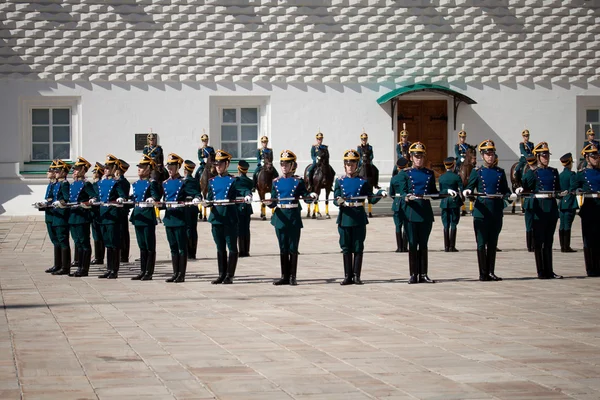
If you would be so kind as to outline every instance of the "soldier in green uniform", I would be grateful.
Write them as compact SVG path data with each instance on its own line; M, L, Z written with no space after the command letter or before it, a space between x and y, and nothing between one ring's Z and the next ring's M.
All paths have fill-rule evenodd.
M456 168L456 158L449 157L444 160L444 164L446 171L439 179L440 194L448 194L455 193L454 197L446 197L442 199L440 203L442 223L444 228L444 252L457 252L456 246L457 226L460 220L461 208L463 204L463 200L455 194L462 192L463 188L462 179L454 172Z
M283 150L280 155L280 164L283 176L274 179L271 194L271 202L267 202L269 207L276 208L270 223L274 226L280 249L281 278L273 282L274 285L297 285L297 269L300 237L303 226L301 218L301 207L299 201L300 197L316 199L316 193L309 194L303 179L292 172L296 164L297 157L291 150Z
M54 208L52 213L53 217L52 228L55 232L57 242L61 252L60 263L56 271L52 272L52 275L69 275L71 266L71 258L69 238L69 222L70 210L66 207L69 200L69 191L70 185L66 178L70 169L70 165L61 160L56 160L56 190L53 204Z
M577 252L570 247L571 241L571 230L578 206L576 197L572 194L568 194L559 200L559 218L560 222L559 229L559 237L561 252L566 253ZM570 186L570 182L572 178L576 173L572 171L573 159L571 153L568 153L559 158L564 168L563 170L559 175L561 190L569 190Z
M197 229L199 209L198 207L185 207L186 231L188 243L188 253L187 251L188 260L195 260L196 258L198 242L198 233ZM194 172L196 165L192 160L185 160L183 164L184 174L183 190L189 193L200 193L200 184L198 180L194 178Z
M408 252L408 239L406 227L406 220L404 212L404 198L400 194L395 192L395 187L391 185L389 195L393 197L392 211L394 212L393 217L396 230L396 239L397 247L396 252ZM394 176L403 170L408 167L409 160L403 157L397 159L396 164L396 168L397 172Z
M261 136L261 147L256 150L256 154L257 164L254 171L253 176L253 192L257 187L257 182L258 176L263 166L267 160L273 161L274 154L272 149L268 147L269 140L267 136ZM274 177L279 177L277 170L273 168Z
M239 257L249 257L250 241L251 236L250 229L251 216L253 213L252 204L241 203L237 205L238 211L238 237ZM244 198L243 193L248 193L249 190L252 190L253 184L252 180L246 176L250 165L244 160L240 160L237 167L238 171L236 186L237 193L236 198Z
M400 142L397 143L396 148L396 153L397 159L405 158L408 162L408 166L411 166L410 158L409 149L412 144L408 139L409 133L406 129L406 123L403 124L403 129L400 133ZM396 168L393 169L392 178L400 171Z
M70 186L69 202L73 204L78 203L79 205L70 209L69 223L71 234L76 250L79 254L77 258L78 262L77 271L71 276L80 277L88 276L91 259L90 226L92 219L90 211L91 206L88 205L89 200L96 197L96 193L91 182L87 181L85 175L91 165L87 160L82 157L78 157L74 165L73 182Z
M515 193L520 194L524 191L531 193L529 206L533 215L533 238L536 267L538 278L545 279L563 278L553 272L552 251L554 236L559 215L556 199L556 195L560 188L560 182L558 170L549 166L550 156L549 147L546 142L541 142L534 146L533 153L538 161L538 168L526 172L523 178L523 186L516 189Z
M366 203L375 204L381 199L373 197L373 189L367 180L358 176L358 163L361 157L355 149L345 150L343 155L345 175L335 180L334 189L334 203L339 209L337 221L340 245L343 255L345 277L340 285L363 284L361 277L363 260L364 244L366 236L366 227L368 220L364 207ZM387 197L387 192L379 189L377 196Z
M209 180L209 186L204 206L211 207L211 212L208 220L212 225L211 231L217 250L218 271L219 275L217 279L213 280L211 284L231 284L235 275L239 253L237 248L238 214L235 201L238 194L236 186L236 178L227 172L232 156L224 150L217 150L215 154L215 167L218 174ZM238 193L244 196L244 200L249 204L252 200L251 192Z
M120 238L121 242L120 247L120 259L121 263L129 263L130 247L129 218L129 213L132 208L132 205L125 205L120 209L119 218ZM125 175L130 165L122 159L119 159L116 164L115 174L115 178L122 187L123 193L130 194L131 186Z
M191 206L196 208L200 203L201 195L194 184L194 186L184 184L184 179L180 176L179 171L184 160L176 154L170 153L167 159L167 170L169 174L169 178L163 182L164 201L167 207L163 221L166 231L171 253L173 271L173 275L165 282L185 282L185 278L187 267L187 253L188 249L187 228L185 208L187 208L185 203L191 198Z
M54 262L53 266L45 270L46 273L51 273L58 270L61 263L61 254L60 247L57 241L55 232L52 227L53 219L53 209L51 206L54 201L55 195L55 188L58 189L56 185L56 160L53 160L50 165L47 171L47 175L48 183L45 195L44 200L35 204L39 211L44 211L47 230L49 239L53 245L54 255Z
M100 224L99 211L98 207L92 207L90 211L92 220L91 227L92 236L94 243L94 258L91 262L92 265L100 265L104 264L104 257L105 249ZM94 197L98 198L98 183L102 178L104 174L104 165L98 162L97 161L91 171L93 178L91 183L96 194Z
M503 210L506 205L505 201L509 198L512 202L518 197L510 192L504 170L494 165L496 153L495 143L489 139L480 143L478 147L483 160L483 166L473 170L466 187L463 191L463 196L468 198L476 189L479 195L474 203L473 221L477 244L477 252L479 268L479 281L498 281L503 279L495 275L495 267L498 239L503 223Z
M155 267L156 255L156 227L157 223L156 216L154 209L155 202L160 201L162 194L159 182L153 178L152 172L156 166L155 162L150 156L143 154L142 158L137 165L139 179L132 184L132 193L130 197L135 204L129 220L134 226L137 241L140 252L140 273L130 279L135 280L152 280Z
M391 180L390 186L395 187L391 190L404 198L403 204L409 244L409 269L410 273L409 284L422 283L435 283L428 275L428 242L434 219L430 200L423 196L438 194L433 171L425 167L426 147L422 142L415 142L410 146L409 151L412 163L412 167L403 170Z
M214 156L215 151L213 147L209 145L209 138L207 134L204 134L201 136L202 146L201 148L200 146L197 153L199 161L199 166L194 177L199 181L205 169L206 164L211 157Z
M534 252L533 229L534 213L531 204L531 197L526 197L522 199L523 205L524 217L526 232L526 244L528 252ZM528 167L528 171L534 171L537 167L537 158L533 155L526 158L526 163Z
M148 133L147 138L148 144L144 146L143 155L147 155L154 160L155 166L152 170L152 178L160 182L167 177L164 168L164 155L163 148L157 144L157 133Z

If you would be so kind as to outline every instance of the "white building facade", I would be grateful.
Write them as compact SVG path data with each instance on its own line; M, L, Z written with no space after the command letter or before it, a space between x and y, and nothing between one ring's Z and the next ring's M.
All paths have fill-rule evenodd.
M195 162L202 132L209 134L212 147L228 149L237 158L253 158L261 136L267 135L276 154L287 148L298 154L300 172L310 161L310 148L319 129L325 135L334 168L341 173L343 150L357 147L363 128L368 134L384 186L396 160L395 146L404 123L412 141L421 140L428 146L431 164L438 167L445 156L453 154L458 132L464 124L471 145L489 138L496 142L501 166L508 169L518 158L522 129L530 129L532 142L548 141L554 166L565 152L578 155L590 123L597 133L600 129L600 0L302 0L290 1L214 0L96 0L31 1L6 0L0 3L0 215L36 214L30 204L43 198L46 183L43 174L52 158L71 160L80 155L93 163L112 153L134 165L142 155L135 145L135 134L157 133L165 154L172 152Z

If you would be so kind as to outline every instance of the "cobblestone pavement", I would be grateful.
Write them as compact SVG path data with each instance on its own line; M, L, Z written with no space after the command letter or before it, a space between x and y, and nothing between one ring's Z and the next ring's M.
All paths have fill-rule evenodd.
M168 248L162 224L158 229L158 266L154 281L130 281L136 270L135 264L123 266L118 280L99 280L97 267L87 279L45 275L44 269L51 265L52 250L40 217L0 219L0 285L4 312L0 320L0 399L121 399L125 398L190 399L374 399L600 399L600 279L585 278L578 217L572 238L577 254L554 253L555 272L566 276L563 280L536 280L532 254L524 250L524 224L521 215L506 215L496 270L503 282L478 282L473 225L466 216L459 227L458 253L444 253L440 221L437 216L430 244L430 275L438 284L407 285L407 255L395 253L394 225L390 217L372 218L368 230L363 277L365 286L339 286L343 271L335 220L306 220L302 236L297 287L275 287L270 282L279 275L277 245L271 224L253 219L251 258L241 259L234 285L210 285L217 271L215 250L207 223L198 224L202 239L198 260L189 264L186 284L168 284L163 281L169 274ZM137 256L132 245L132 260Z

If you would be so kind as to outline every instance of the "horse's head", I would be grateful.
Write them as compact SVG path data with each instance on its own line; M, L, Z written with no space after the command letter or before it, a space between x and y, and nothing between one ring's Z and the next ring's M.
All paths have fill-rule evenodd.
M273 158L272 154L268 156L266 156L263 160L263 169L267 171L272 171L273 169Z
M328 165L329 163L329 154L328 149L324 148L320 148L317 154L316 161L317 159L317 164L324 165Z

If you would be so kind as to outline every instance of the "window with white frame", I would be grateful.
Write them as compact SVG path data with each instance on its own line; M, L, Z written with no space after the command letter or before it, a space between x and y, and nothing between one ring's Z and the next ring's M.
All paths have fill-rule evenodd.
M583 132L587 132L587 131L590 127L590 125L595 133L599 133L600 129L600 109L595 108L597 109L586 109L586 117L585 126L583 130Z
M42 161L56 159L71 159L71 135L72 131L71 120L71 108L59 107L36 107L30 109L31 143L31 161Z
M259 107L222 107L220 111L221 148L231 154L235 158L240 158L245 159L254 158L258 145L258 141L260 129L260 111Z

